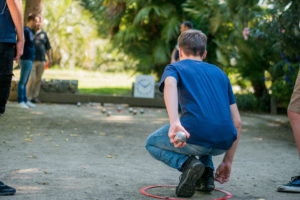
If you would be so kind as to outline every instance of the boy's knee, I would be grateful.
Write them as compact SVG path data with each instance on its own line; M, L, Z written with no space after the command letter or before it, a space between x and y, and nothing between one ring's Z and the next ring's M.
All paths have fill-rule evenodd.
M145 148L149 151L149 147L151 146L150 143L150 139L149 141L150 137L147 138L149 139L147 139L145 144Z

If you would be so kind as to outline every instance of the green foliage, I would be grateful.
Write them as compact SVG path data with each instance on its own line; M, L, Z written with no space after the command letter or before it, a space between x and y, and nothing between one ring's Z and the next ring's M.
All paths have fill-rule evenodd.
M59 66L62 68L73 68L78 67L86 69L99 69L109 71L118 71L129 68L134 61L130 59L125 55L114 50L112 50L111 45L107 39L101 39L98 34L96 23L90 12L82 8L82 7L77 0L54 1L46 0L43 3L43 10L44 24L43 28L48 34L52 48L54 64ZM123 64L127 62L127 66Z
M257 101L253 93L249 93L247 94L235 94L236 102L238 106L239 109L243 111L257 111Z
M136 66L137 71L147 73L156 72L157 74L161 74L165 65L169 63L170 59L170 52L175 45L178 34L178 28L182 19L182 9L180 5L185 1L181 0L172 1L144 0L103 1L89 0L82 0L82 5L93 13L93 15L99 22L99 26L106 27L110 34L113 47L127 54L131 58L137 61ZM100 34L103 32L101 28Z
M163 70L170 60L170 54L175 45L179 32L179 26L182 21L191 20L195 27L208 35L208 44L207 48L208 54L206 61L218 65L228 74L237 73L243 78L235 81L245 88L245 81L250 81L253 88L256 101L255 106L268 111L270 102L270 94L275 95L280 102L286 104L291 93L291 89L284 90L285 87L291 88L295 78L291 73L295 73L299 66L299 44L300 40L299 21L300 15L299 8L300 2L296 0L255 0L251 1L243 0L226 0L222 1L216 0L136 0L81 0L81 5L91 13L92 18L96 20L99 35L109 37L112 47L106 47L105 51L113 51L117 54L126 55L124 60L120 59L120 63L124 61L139 72L146 73L155 72L159 77ZM104 61L105 57L98 62ZM248 29L248 34L244 31Z

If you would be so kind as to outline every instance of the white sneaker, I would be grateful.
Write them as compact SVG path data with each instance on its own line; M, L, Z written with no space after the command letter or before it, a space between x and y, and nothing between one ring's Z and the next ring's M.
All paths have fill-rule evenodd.
M20 102L19 105L19 107L29 109L28 105L24 102Z
M33 108L37 106L36 105L29 101L27 101L26 104L29 108Z

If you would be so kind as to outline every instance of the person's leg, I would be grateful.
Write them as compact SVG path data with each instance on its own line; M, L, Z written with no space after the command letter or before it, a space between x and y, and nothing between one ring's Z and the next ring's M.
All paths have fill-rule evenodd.
M205 168L204 172L201 178L197 181L196 185L196 189L197 191L206 192L210 192L214 190L215 189L214 180L214 167L212 159L212 155L219 155L225 152L225 150L221 150L213 149L210 153L210 155L201 156L199 157L200 161L204 163L206 167Z
M181 170L182 166L186 161L189 157L183 150L183 148L175 148L173 144L170 143L170 140L168 136L169 126L170 125L166 125L156 131L149 136L146 142L146 148L151 155L158 160L159 160L163 162L169 166L179 170Z
M207 167L212 169L213 171L214 169L214 165L212 159L212 155L202 155L204 156L199 156L199 160Z
M25 104L28 100L27 99L27 92L26 94L27 89L26 88L29 77L31 72L32 66L32 61L28 60L21 60L20 65L21 63L21 71L20 78L18 86L18 102L20 103L24 102Z
M180 178L180 182L176 188L176 195L183 197L189 197L193 195L195 191L196 183L202 175L205 168L205 166L197 159L194 156L208 155L209 149L200 146L188 144L182 148L176 148L170 141L168 135L169 125L166 125L149 136L146 143L146 148L152 156L170 166L183 172Z
M295 112L288 110L288 117L290 121L290 123L292 127L293 132L296 143L296 144L298 151L299 157L300 155L300 113ZM299 100L300 102L300 99Z
M9 96L11 84L13 65L13 59L15 55L15 45L13 44L4 43L0 43L0 115L4 114L5 110L6 103ZM11 195L15 194L16 190L13 188L6 185L2 182L0 180L0 196L7 195Z
M33 64L31 73L30 78L28 84L27 92L28 96L28 99L32 100L34 97L33 93L34 93L35 84L37 75L37 63L38 65L37 61L34 61Z
M27 65L27 68L25 76L26 76L25 79L24 95L24 102L26 103L28 102L27 91L27 86L30 76L32 69L32 65L33 63L30 59L26 65Z
M292 128L298 151L298 152L300 156L300 72L298 72L298 76L295 84L293 93L291 99L288 109L288 117L290 121ZM277 189L277 191L282 192L299 192L300 194L300 176L297 176L292 178L292 179L289 183L284 185L280 185Z
M36 78L35 87L33 93L33 98L38 98L40 90L41 84L42 76L44 72L45 66L45 62L43 61L38 61L36 74Z
M14 44L0 43L0 115L4 113L5 111L5 107L9 96L11 84L12 76L13 64L13 60L15 53L15 46Z

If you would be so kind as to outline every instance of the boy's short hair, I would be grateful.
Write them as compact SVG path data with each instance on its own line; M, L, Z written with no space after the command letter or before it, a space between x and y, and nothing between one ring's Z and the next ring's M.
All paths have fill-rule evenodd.
M192 29L193 27L193 26L192 22L188 21L184 21L182 24L186 27L189 27L187 28Z
M179 49L180 47L183 51L185 55L190 56L188 55L199 56L199 55L202 57L206 50L207 36L201 31L191 29L193 30L188 30L180 34L179 38L178 39Z
M31 13L30 13L27 18L27 20L28 22L33 21L38 17L39 19L39 15L38 15Z

